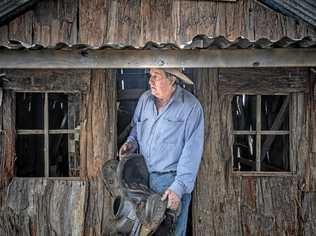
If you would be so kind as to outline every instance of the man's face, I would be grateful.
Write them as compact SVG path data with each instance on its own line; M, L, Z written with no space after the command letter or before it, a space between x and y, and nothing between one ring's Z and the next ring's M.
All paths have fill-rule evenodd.
M171 94L173 91L172 86L175 80L174 78L173 80L167 79L166 75L164 71L159 69L150 69L150 74L151 76L149 82L150 87L152 95L158 98L159 99L164 99L169 98Z

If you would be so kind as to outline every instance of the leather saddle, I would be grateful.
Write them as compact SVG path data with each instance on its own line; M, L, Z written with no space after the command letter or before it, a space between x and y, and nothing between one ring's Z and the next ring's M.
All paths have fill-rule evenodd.
M111 234L138 236L153 235L173 235L176 213L167 209L167 201L161 201L161 194L157 193L150 189L149 184L149 173L143 156L138 154L132 154L121 160L110 160L105 163L102 168L102 175L104 183L112 198L112 212L115 223Z

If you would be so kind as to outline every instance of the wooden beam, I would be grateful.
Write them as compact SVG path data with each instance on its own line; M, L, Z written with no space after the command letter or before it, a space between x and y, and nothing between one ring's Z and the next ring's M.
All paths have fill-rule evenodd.
M30 69L39 68L43 69L58 68L62 69L79 68L147 68L157 67L161 68L180 67L203 68L218 68L259 67L312 67L316 66L316 48L285 48L263 49L205 49L187 50L189 49L177 50L168 49L162 50L129 50L108 49L100 50L81 50L77 49L67 50L46 49L38 50L13 50L4 48L0 50L0 68Z

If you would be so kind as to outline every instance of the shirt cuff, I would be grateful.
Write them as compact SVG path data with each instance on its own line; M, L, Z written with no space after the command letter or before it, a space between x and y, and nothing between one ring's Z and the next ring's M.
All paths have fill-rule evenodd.
M181 199L183 194L184 194L185 188L184 184L176 180L175 180L169 188L171 191L175 192L177 196Z
M138 144L136 140L133 136L128 136L127 141L125 141L133 144L137 146L138 146Z

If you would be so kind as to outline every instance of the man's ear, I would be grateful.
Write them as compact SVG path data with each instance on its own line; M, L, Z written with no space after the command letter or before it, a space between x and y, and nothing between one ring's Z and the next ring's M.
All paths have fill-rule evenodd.
M175 85L176 81L177 80L175 76L172 76L171 84L172 86Z

